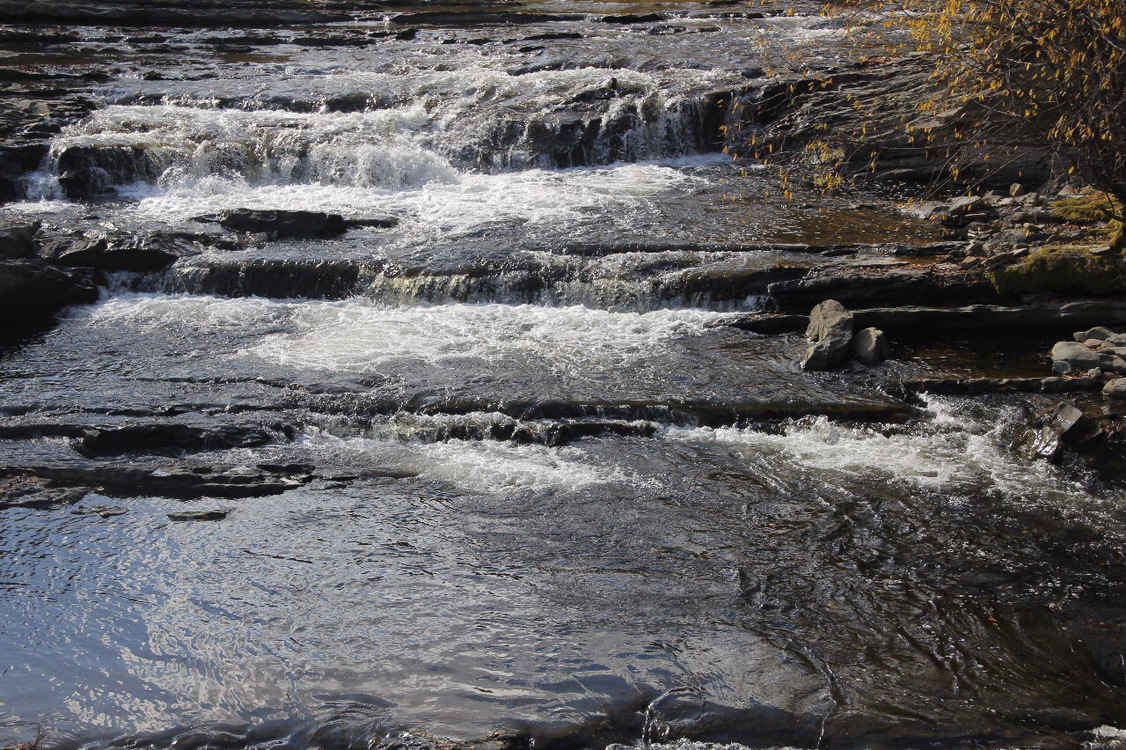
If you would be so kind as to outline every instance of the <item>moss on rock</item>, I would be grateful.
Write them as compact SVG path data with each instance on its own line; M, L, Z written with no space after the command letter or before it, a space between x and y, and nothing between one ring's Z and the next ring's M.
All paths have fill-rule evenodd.
M1061 245L1045 247L1036 251L1020 262L988 273L988 277L1001 297L1030 292L1067 292L1100 295L1114 294L1126 290L1126 260L1120 255L1106 251L1098 252L1093 247Z
M1115 214L1122 212L1122 205L1115 201L1103 191L1095 191L1080 196L1052 201L1049 205L1050 214L1055 220L1082 225L1097 224L1110 221Z

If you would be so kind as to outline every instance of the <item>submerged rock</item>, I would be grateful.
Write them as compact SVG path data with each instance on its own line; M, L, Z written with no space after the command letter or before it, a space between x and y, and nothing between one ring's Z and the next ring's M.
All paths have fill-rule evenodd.
M173 512L166 514L170 520L179 522L190 521L213 521L224 520L229 514L232 509L212 509L214 510Z

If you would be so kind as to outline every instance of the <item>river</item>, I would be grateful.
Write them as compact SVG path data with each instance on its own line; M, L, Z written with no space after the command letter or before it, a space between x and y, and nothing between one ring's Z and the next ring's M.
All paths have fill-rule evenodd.
M555 2L520 5L519 12L555 14L498 25L373 11L329 27L244 31L82 27L68 48L9 52L8 64L34 70L104 73L90 88L98 107L58 135L21 201L0 207L0 216L73 232L172 239L192 251L161 272L111 274L97 303L67 309L54 327L10 340L0 352L0 464L11 467L143 466L156 471L303 467L284 493L240 498L90 491L74 504L0 509L0 745L31 741L40 726L48 743L66 747L422 747L443 738L471 746L587 748L689 739L761 747L1122 747L1126 740L1126 488L1117 478L1021 458L1009 447L1029 405L1021 399L930 397L908 405L886 394L888 382L945 367L909 351L870 372L802 373L798 335L759 336L724 324L768 303L753 278L811 264L807 245L929 241L931 229L881 207L812 195L786 203L776 176L724 152L732 98L750 96L783 51L805 46L830 66L841 29L814 14L759 16L732 5ZM134 426L259 430L252 445L76 450L76 434ZM236 235L216 223L225 210L325 211L348 219L347 232L323 239ZM664 21L607 21L603 16L656 10ZM223 511L221 520L172 521L182 511Z

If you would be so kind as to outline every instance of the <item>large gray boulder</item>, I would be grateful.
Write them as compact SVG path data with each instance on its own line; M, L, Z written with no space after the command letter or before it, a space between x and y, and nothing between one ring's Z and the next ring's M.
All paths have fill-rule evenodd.
M827 300L814 307L810 314L810 321L805 334L813 343L807 349L802 365L803 369L809 371L818 371L831 369L843 363L849 353L849 345L853 336L853 317L839 301Z
M1098 352L1081 343L1073 341L1062 341L1055 344L1051 351L1054 372L1065 375L1079 372L1083 372L1096 368L1106 371L1126 372L1126 360L1114 354Z

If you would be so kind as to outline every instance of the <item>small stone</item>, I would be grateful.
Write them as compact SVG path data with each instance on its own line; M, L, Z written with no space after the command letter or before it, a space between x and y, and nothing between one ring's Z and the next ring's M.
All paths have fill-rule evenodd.
M1103 371L1099 368L1093 368L1087 371L1087 376L1091 378L1100 379L1103 377Z
M1023 185L1019 183L1014 183L1010 186L1009 193L1010 197L1016 198L1024 195L1026 191Z
M1119 377L1107 381L1103 387L1102 392L1108 397L1116 399L1126 399L1126 378Z

